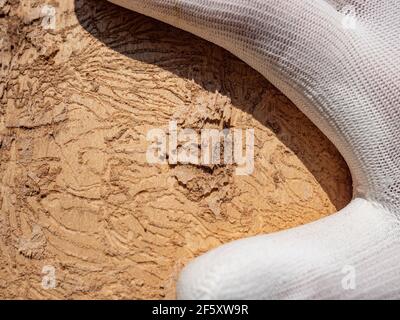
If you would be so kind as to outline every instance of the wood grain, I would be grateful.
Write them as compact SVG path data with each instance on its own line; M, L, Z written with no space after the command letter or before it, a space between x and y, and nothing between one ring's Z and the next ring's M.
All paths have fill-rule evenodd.
M210 249L235 239L285 229L321 218L345 206L351 198L351 179L346 164L335 148L293 104L255 71L222 49L179 30L103 1L27 1L6 0L1 7L0 108L0 298L114 298L133 299L174 298L176 277L185 263ZM250 176L236 176L232 166L149 165L146 161L146 131L156 127L165 128L171 119L177 119L180 128L255 128L255 173ZM45 4L56 7L56 30L44 30L38 10ZM57 284L53 290L42 287L42 268L47 265L55 267Z

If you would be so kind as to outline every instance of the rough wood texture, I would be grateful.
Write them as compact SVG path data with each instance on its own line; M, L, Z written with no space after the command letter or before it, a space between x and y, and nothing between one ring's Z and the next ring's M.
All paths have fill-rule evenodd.
M0 80L0 298L173 298L176 276L183 265L195 256L230 240L291 227L323 217L345 206L351 198L351 180L346 164L333 146L288 100L257 73L222 49L171 27L102 1L89 0L81 1L66 0L45 2L56 8L56 30L45 30L41 25L40 9L45 1L32 1L0 0ZM256 146L255 173L247 177L234 176L233 167L151 166L146 163L146 131L155 127L165 127L172 118L177 118L179 126L198 129L209 127L255 128ZM55 289L43 289L42 284L42 268L47 264L55 267L57 284Z

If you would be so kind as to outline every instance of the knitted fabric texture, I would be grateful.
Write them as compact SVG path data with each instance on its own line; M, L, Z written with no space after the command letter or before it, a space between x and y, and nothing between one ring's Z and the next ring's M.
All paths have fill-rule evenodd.
M178 298L190 299L207 298L227 299L294 298L400 298L400 232L398 220L400 209L400 0L130 0L111 0L115 3L190 32L227 49L263 75L298 106L336 146L348 164L354 181L354 199L347 207L334 215L310 224L282 232L235 241L214 250L196 259L184 269L178 282ZM354 285L349 289L344 281L346 269L354 272Z

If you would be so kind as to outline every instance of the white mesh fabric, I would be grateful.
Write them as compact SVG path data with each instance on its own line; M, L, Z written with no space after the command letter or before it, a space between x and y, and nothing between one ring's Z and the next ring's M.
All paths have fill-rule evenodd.
M176 26L226 48L262 74L295 103L332 141L345 158L352 173L354 184L354 199L348 207L334 216L315 223L276 234L237 241L217 249L195 260L183 272L178 285L178 298L367 298L400 297L400 231L397 223L400 209L400 1L396 0L156 0L111 0L113 2ZM359 284L355 290L344 290L341 284L341 270L346 265L355 266ZM349 10L355 12L356 22L354 29L344 26L345 13Z

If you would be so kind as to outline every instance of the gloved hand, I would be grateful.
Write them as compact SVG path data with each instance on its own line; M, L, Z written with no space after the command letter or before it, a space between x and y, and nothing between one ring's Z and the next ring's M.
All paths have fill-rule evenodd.
M334 215L316 222L287 231L236 241L216 249L196 259L183 270L177 285L178 299L207 299L336 298L400 298L400 59L400 0L117 0L111 0L115 3L186 30L225 48L243 60L262 74L289 98L328 136L345 158L352 173L354 185L354 199L346 208Z

